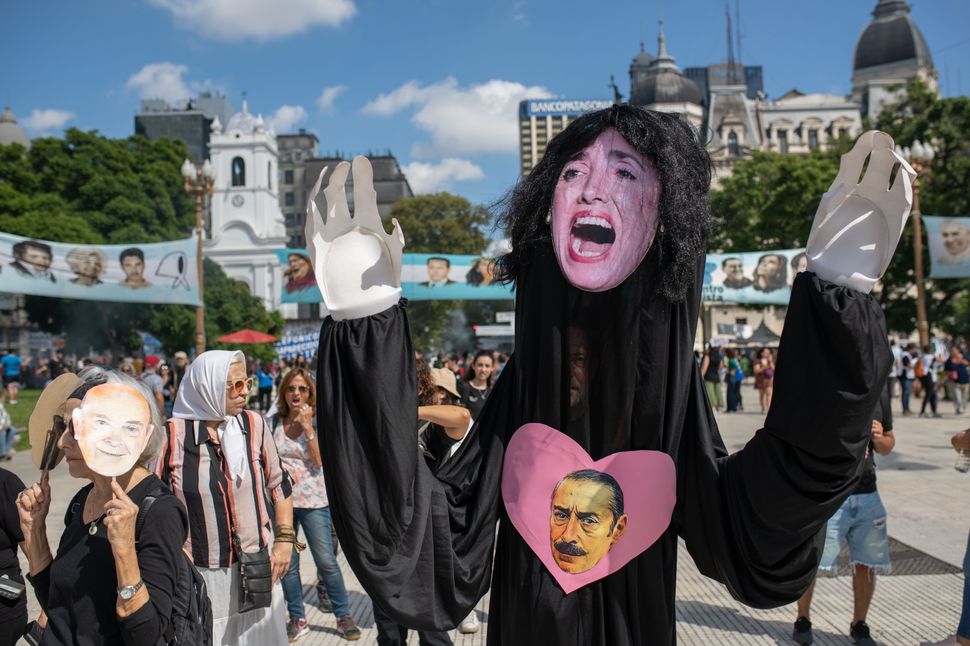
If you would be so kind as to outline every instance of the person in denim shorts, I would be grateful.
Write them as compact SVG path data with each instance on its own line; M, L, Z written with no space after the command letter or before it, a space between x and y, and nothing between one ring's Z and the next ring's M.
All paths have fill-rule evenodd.
M854 493L850 495L828 522L823 553L819 568L834 572L842 546L847 543L853 569L854 614L850 628L850 636L855 644L862 646L875 646L876 642L871 638L866 616L874 593L876 570L888 571L891 566L889 550L886 512L876 487L874 452L884 456L893 450L895 442L890 404L890 392L886 387L874 412L871 427L871 434L862 475ZM798 617L793 629L793 639L797 644L806 645L813 643L810 615L810 607L815 581L798 601Z

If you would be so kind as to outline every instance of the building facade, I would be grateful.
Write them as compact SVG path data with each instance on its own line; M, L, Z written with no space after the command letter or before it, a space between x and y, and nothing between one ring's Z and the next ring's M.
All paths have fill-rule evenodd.
M163 139L179 140L185 143L190 157L195 164L200 164L210 156L209 140L213 122L217 120L222 124L227 123L235 111L225 95L205 92L181 105L174 106L161 99L142 100L135 118L135 134L141 135L152 141Z
M388 151L382 154L366 154L373 167L373 185L377 195L377 204L380 217L385 218L389 215L394 202L415 196L407 179L394 155ZM332 173L338 164L343 161L352 161L341 156L329 156L306 160L303 191L308 195L320 172L327 168L322 185L326 186ZM348 176L346 187L349 207L353 213L353 177L351 172ZM324 205L320 203L321 211Z
M306 247L305 232L305 216L308 192L308 186L312 187L313 181L306 182L306 163L318 156L319 141L316 135L301 128L297 134L277 135L277 142L279 153L279 205L284 217L288 241L287 246L293 248L302 248Z
M612 106L614 101L602 100L541 99L541 100L522 100L519 105L520 147L520 173L522 177L527 176L543 157L548 142L568 125L570 121L583 114Z

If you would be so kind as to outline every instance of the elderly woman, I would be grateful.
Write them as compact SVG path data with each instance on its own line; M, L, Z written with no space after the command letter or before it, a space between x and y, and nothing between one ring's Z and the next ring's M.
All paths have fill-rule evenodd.
M100 277L107 265L107 259L100 249L92 247L78 247L70 250L66 256L66 260L71 269L75 274L75 278L71 279L72 283L85 286L99 285L103 283Z
M303 528L320 580L324 586L337 622L337 632L348 641L359 640L360 631L351 615L348 593L334 551L330 513L315 421L315 385L308 372L302 368L294 368L282 379L277 402L278 414L272 418L274 437L284 466L294 479L293 494L295 526ZM294 553L289 569L282 582L289 615L287 634L291 643L308 632L299 567L299 557Z
M52 495L46 470L40 481L20 494L17 503L32 585L47 618L43 644L116 644L152 646L164 640L172 618L180 550L186 534L186 517L182 505L146 467L154 461L164 440L161 419L152 398L138 382L117 373L93 370L84 375L85 380L66 400L61 418L66 429L58 440L72 477L92 481L72 498L56 557L48 546L46 522ZM92 433L87 416L110 419L119 408L138 413L125 421L125 430L143 436L131 446L144 446L135 466L113 478L96 473L81 448L86 434ZM148 495L155 497L136 536L136 520L142 500ZM83 403L84 416L74 412ZM104 470L98 454L99 471ZM118 383L125 388L110 388Z
M248 377L242 352L210 351L202 353L188 368L177 393L172 419L168 420L168 442L159 465L160 476L186 505L189 519L189 535L184 547L204 578L211 596L213 620L213 644L266 645L287 644L282 591L277 584L289 567L294 538L290 479L280 462L272 432L261 416L244 409L254 384Z

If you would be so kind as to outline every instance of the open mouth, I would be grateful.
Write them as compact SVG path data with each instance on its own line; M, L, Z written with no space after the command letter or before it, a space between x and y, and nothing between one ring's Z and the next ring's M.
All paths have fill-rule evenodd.
M616 234L611 221L603 216L586 213L577 214L570 229L569 252L573 259L583 262L591 262L599 260L608 253L616 239Z

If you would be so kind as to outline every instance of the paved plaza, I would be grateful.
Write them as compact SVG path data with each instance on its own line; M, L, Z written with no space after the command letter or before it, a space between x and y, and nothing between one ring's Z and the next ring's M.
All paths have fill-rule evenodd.
M896 449L889 457L877 457L879 488L888 511L894 568L893 574L879 577L868 622L878 643L893 646L913 646L924 640L938 640L953 632L961 607L963 576L961 568L970 522L970 512L966 503L970 480L953 469L955 454L949 446L949 436L970 425L970 416L955 417L948 402L941 402L942 419L896 417ZM679 644L696 645L726 644L749 645L789 644L795 613L794 605L772 610L753 610L733 601L721 585L699 575L683 545L678 566L677 608ZM838 576L819 578L812 608L816 645L852 644L847 635L852 613L852 583L845 567ZM311 558L303 558L301 563L311 632L297 643L312 646L346 643L336 634L334 617L318 611L312 583L315 579ZM760 426L763 418L757 411L757 395L751 388L745 388L743 400L749 404L745 412L718 415L717 420L728 449L739 450ZM361 645L377 643L370 603L341 554L340 559L350 593L352 612L362 629ZM52 475L51 542L55 547L67 503L78 487L62 464ZM453 631L455 645L468 646L486 643L488 599L487 595L477 606L483 630L470 636ZM27 482L37 478L28 452L22 452L5 465ZM31 617L37 615L36 601L30 596ZM418 645L417 635L412 634L409 644ZM895 413L900 409L898 399L893 402Z

